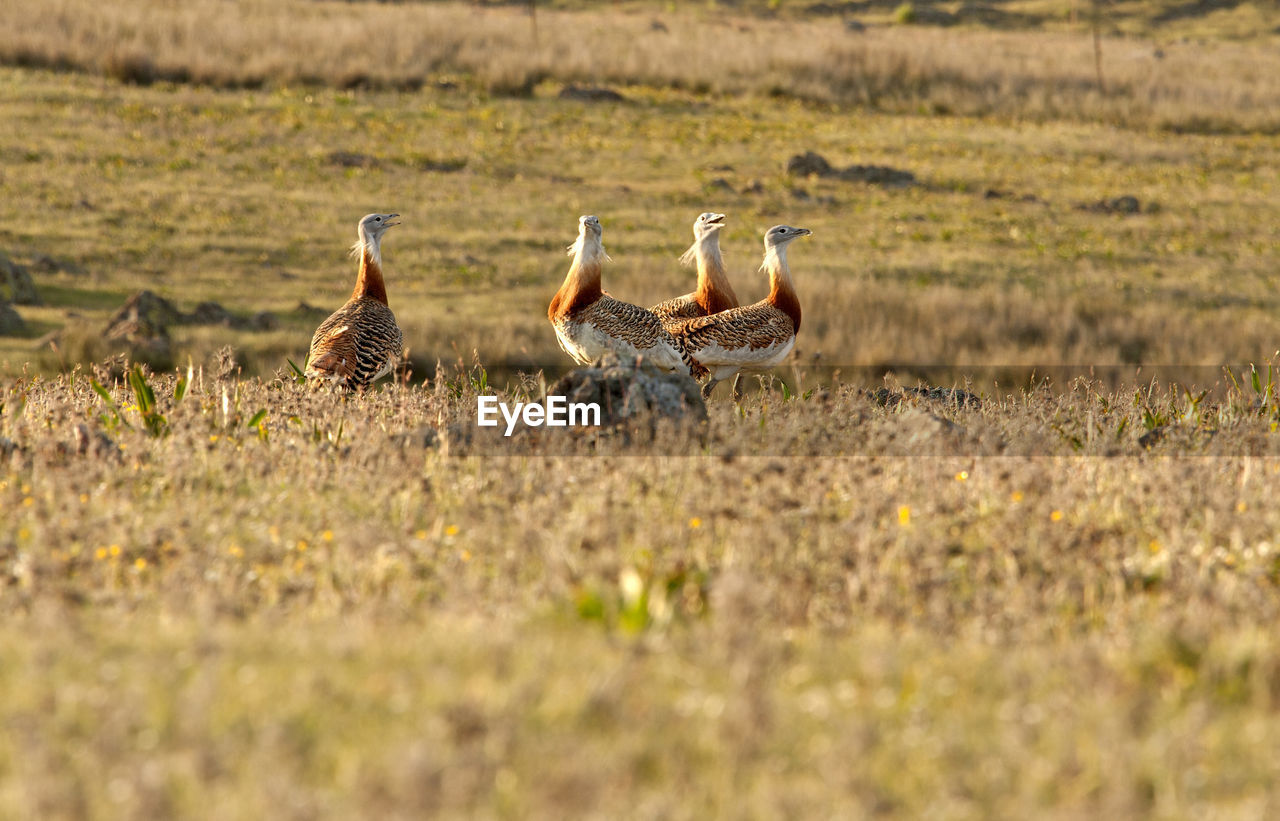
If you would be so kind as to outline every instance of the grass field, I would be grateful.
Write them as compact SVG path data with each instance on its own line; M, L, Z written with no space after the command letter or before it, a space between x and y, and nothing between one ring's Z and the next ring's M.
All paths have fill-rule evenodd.
M1280 474L1276 398L1244 390L1194 409L1175 393L1134 400L1082 384L1064 395L1045 390L971 408L910 400L889 408L849 388L785 402L775 393L713 406L706 433L668 433L645 445L470 437L476 389L464 374L444 374L434 389L394 387L350 403L283 383L197 377L178 403L172 378L152 378L167 433L151 436L128 390L113 392L114 412L80 375L73 381L19 380L3 395L0 553L6 580L0 636L0 814L13 817L112 816L554 816L860 815L1262 817L1277 801L1277 511ZM1149 412L1171 418L1149 450L1137 441ZM424 450L424 419L443 437Z
M30 269L44 304L15 306L27 328L0 345L0 817L1047 817L1267 818L1280 806L1280 558L1280 395L1275 384L1280 317L1274 285L1280 242L1277 34L1265 4L1121 2L1103 8L1103 89L1098 89L1087 3L914 3L912 25L898 3L547 3L531 19L520 3L252 3L50 0L40 13L0 3L0 252ZM521 398L568 368L545 317L581 213L603 217L610 292L645 305L690 290L693 273L676 265L697 213L728 213L723 245L738 295L762 297L761 235L778 221L814 230L790 252L805 317L795 357L737 406L717 395L706 427L631 436L494 435L473 425L478 392ZM286 376L318 321L350 292L355 222L371 210L404 214L383 244L390 298L410 348L413 378L351 401L303 389ZM272 311L275 330L176 326L170 352L152 362L153 416L100 334L112 311L143 287L189 310L213 299L241 318ZM918 183L898 188L786 173L788 158L812 149L838 167L875 163L912 172ZM978 391L979 406L896 394L919 378ZM623 103L560 98L565 84L609 86ZM1097 207L1132 195L1136 214Z

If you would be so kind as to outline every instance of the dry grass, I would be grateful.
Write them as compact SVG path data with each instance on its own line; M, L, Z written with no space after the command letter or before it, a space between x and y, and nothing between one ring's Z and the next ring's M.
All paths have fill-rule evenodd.
M391 48L385 70L335 56L294 4L240 4L241 22L199 4L53 4L37 26L0 7L7 43L23 60L106 73L92 29L163 71L204 70L211 85L317 81L299 90L125 84L77 73L0 69L0 250L33 268L44 306L19 306L27 336L0 341L0 817L818 817L1262 817L1280 801L1277 497L1280 485L1279 397L1229 382L1220 363L1265 360L1280 338L1274 283L1280 145L1273 134L1182 135L1151 124L1269 130L1275 105L1252 106L1206 55L1253 53L1254 43L1175 44L1160 64L1199 67L1179 97L1120 109L1069 83L1056 101L983 98L982 69L962 67L949 103L927 85L875 105L996 111L996 118L901 116L779 98L717 96L664 87L761 92L808 72L792 49L763 70L744 46L784 27L827 44L833 30L785 10L782 20L672 27L671 38L707 37L736 47L674 76L645 15L539 14L541 45L503 63L473 49L477 31L506 47L529 31L512 9L468 9L457 54L439 67ZM674 265L697 212L729 213L724 245L739 295L763 294L755 266L763 228L784 220L816 231L791 254L806 314L795 364L741 408L717 401L706 430L595 439L479 436L471 413L486 376L474 365L423 384L437 358L483 361L498 387L566 366L544 319L578 213L604 216L611 292L645 305L687 290L692 275ZM385 247L391 296L417 363L414 381L346 402L269 375L303 352L316 319L294 313L299 301L335 308L355 274L344 252L362 212L406 214ZM274 333L180 329L172 357L206 364L180 403L172 374L152 377L165 434L149 435L132 392L114 386L112 411L73 366L109 353L95 338L108 313L140 286L192 307L212 298L244 317L268 309L283 317ZM809 148L839 164L879 163L912 170L922 184L898 190L787 176L785 159ZM982 407L875 400L885 369L946 384L971 378L989 394ZM460 20L457 6L306 5L349 21L349 44L397 19ZM600 68L623 64L629 104L596 106L551 97L559 82ZM1016 36L958 29L911 32L941 56L909 55L906 69L945 65L951 40L994 51ZM1032 35L999 63L1069 73L1044 44L1077 42L1060 32ZM524 89L560 44L572 69L523 98L490 96L484 88ZM639 70L615 47L588 53L575 31L633 32ZM229 343L252 378L213 374L212 351ZM1077 208L1124 193L1144 204L1129 217ZM878 29L866 50L904 48L905 33ZM1053 386L1004 395L1049 364ZM1140 125L1019 118L1032 112ZM813 79L809 96L856 94ZM432 88L431 79L458 71L459 88ZM58 352L36 347L48 331L63 333ZM58 45L47 20L62 20L71 39ZM288 47L250 55L255 40Z
M188 87L133 87L76 76L6 70L0 100L0 250L33 269L45 306L18 308L30 326L24 337L0 339L0 371L57 370L115 353L97 340L107 317L135 288L152 288L187 310L213 299L243 317L272 310L283 324L272 333L176 328L171 362L182 365L232 343L247 373L266 374L303 355L317 318L296 311L300 300L330 311L348 294L355 268L345 254L361 213L396 210L406 219L387 240L388 286L420 376L475 349L501 385L517 370L560 369L567 363L545 321L546 305L563 275L577 214L599 213L614 262L605 273L607 287L622 298L646 305L688 290L693 274L675 263L696 213L713 208L730 216L723 243L735 288L744 299L761 299L766 287L756 268L764 229L783 221L815 230L791 255L806 315L798 357L879 382L881 368L950 367L930 377L949 383L997 368L1022 381L1033 366L1151 365L1189 369L1261 361L1280 348L1280 317L1273 287L1280 145L1274 137L1173 135L1064 123L1010 125L990 120L862 113L849 117L789 101L720 100L629 87L630 105L593 105L554 99L493 99L462 92L223 91ZM790 154L817 149L836 164L879 163L913 171L921 184L903 190L788 176L783 169ZM1077 207L1122 194L1138 197L1141 214L1098 214ZM41 335L62 329L59 351L36 348ZM348 168L332 158L344 152L366 155L367 165ZM1198 383L1199 374L1171 374Z
M172 402L173 379L152 378L168 433L147 435L128 389L114 390L122 425L79 377L9 382L0 414L0 501L7 515L0 541L0 722L0 814L17 817L482 816L935 815L953 817L1258 815L1275 802L1280 658L1272 628L1279 609L1275 494L1280 491L1275 409L1246 387L1192 410L1178 394L1097 393L1094 386L993 398L977 410L911 400L890 408L847 388L787 401L774 391L735 409L717 402L705 433L631 446L614 437L589 445L525 436L502 445L471 438L475 372L344 402L278 381L196 379L182 402ZM1151 411L1179 415L1149 452L1136 441ZM423 449L422 427L438 428L448 445Z
M1275 131L1280 125L1280 59L1265 37L1252 41L1189 42L1114 36L1105 41L1105 93L1096 84L1092 42L1082 25L1073 31L1004 31L970 27L879 26L865 33L849 32L836 18L795 15L779 21L699 10L659 14L667 22L655 27L653 13L605 11L543 11L534 30L528 15L517 7L483 8L455 3L395 5L303 1L237 3L232 12L222 0L111 2L49 0L35 18L20 3L0 7L0 24L11 34L0 47L0 62L12 65L82 70L131 82L173 81L250 88L301 84L408 89L462 76L493 92L529 95L544 81L628 84L736 94L744 92L900 112L920 111L1043 119L1064 117L1195 131Z

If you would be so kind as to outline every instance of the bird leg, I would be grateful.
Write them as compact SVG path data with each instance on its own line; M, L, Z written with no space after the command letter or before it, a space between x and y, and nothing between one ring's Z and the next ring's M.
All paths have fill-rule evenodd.
M743 397L742 380L742 373L738 371L735 375L732 387L732 397L735 403L740 403Z
M707 381L702 385L701 394L704 401L709 399L712 392L715 386L719 381L713 377L709 377Z

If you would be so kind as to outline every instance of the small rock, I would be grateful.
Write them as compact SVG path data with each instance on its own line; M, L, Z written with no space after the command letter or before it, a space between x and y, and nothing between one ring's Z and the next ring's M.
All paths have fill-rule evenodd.
M1108 204L1113 212L1129 214L1140 212L1140 205L1139 201L1136 197L1129 195L1124 195L1111 200Z
M901 412L897 419L899 431L906 436L908 444L915 445L941 437L953 437L964 433L964 428L948 419L918 408L910 408Z
M952 388L928 387L908 387L900 391L893 391L884 387L866 393L873 402L883 407L892 408L896 407L908 398L936 402L963 408L967 407L976 408L981 407L982 401L980 397L968 391Z
M806 202L811 200L812 198L808 191L802 188L797 187L792 189L790 193L794 199Z
M651 31L665 33L669 32L668 26L660 20L654 18L651 22L649 27Z
M182 315L172 303L148 290L142 290L131 296L126 302L110 319L104 331L104 336L109 339L126 339L132 341L148 339L168 339L168 326L182 321Z
M7 288L10 300L15 304L22 305L38 305L42 304L32 279L26 268L13 262L0 253L0 277Z
M753 181L741 191L744 194L763 194L766 190L763 182L757 179Z
M869 165L852 165L838 172L835 176L840 179L848 181L855 181L881 185L889 187L905 187L915 183L915 176L910 172L885 166Z
M917 181L911 172L884 166L872 165L854 165L841 169L834 168L825 158L813 151L807 151L803 154L793 155L788 161L786 169L788 174L799 176L814 176L882 185L888 187L903 187L911 185Z
M33 258L31 264L34 269L42 273L56 273L67 269L53 257L41 254Z
M237 324L236 318L226 309L217 302L207 301L198 304L192 313L181 316L183 324L204 325L222 325L230 328Z
M733 192L734 190L733 185L726 179L722 177L714 179L707 184L707 189L712 192L717 191Z
M0 301L0 336L12 336L17 335L25 330L25 323L21 317L17 312L8 302Z
M845 21L844 26L847 32L861 33L866 31L867 26L859 20L851 19Z
M614 427L645 420L653 425L660 419L697 423L708 420L707 411L696 382L686 374L665 373L641 359L623 360L609 353L590 366L575 369L564 376L548 389L548 395L563 395L572 403L596 403L601 407L601 427Z
M322 320L328 317L331 313L331 311L316 306L312 306L304 301L300 301L297 307L293 310L293 314L304 319Z
M832 174L833 168L825 158L813 151L807 151L803 154L792 156L788 161L786 168L788 174L800 176L828 176Z
M362 153L343 151L334 151L329 154L327 159L331 163L347 168L371 168L376 166L378 162L374 157Z
M1141 212L1141 205L1138 199L1131 195L1123 195L1118 197L1100 200L1093 203L1085 203L1077 205L1077 209L1097 213L1133 214Z
M600 87L581 87L571 84L564 87L559 93L559 98L594 102L626 102L626 98L618 92L612 89Z
M278 328L279 324L279 319L274 313L266 311L255 313L246 324L249 329L257 331L269 331Z

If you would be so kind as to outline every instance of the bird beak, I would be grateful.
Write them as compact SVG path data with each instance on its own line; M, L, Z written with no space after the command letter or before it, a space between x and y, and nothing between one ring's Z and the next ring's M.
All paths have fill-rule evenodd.
M389 214L386 222L385 223L385 227L390 227L401 224L401 222L395 219L401 215L397 214Z
M707 220L707 225L723 226L725 223L725 214L716 214Z

